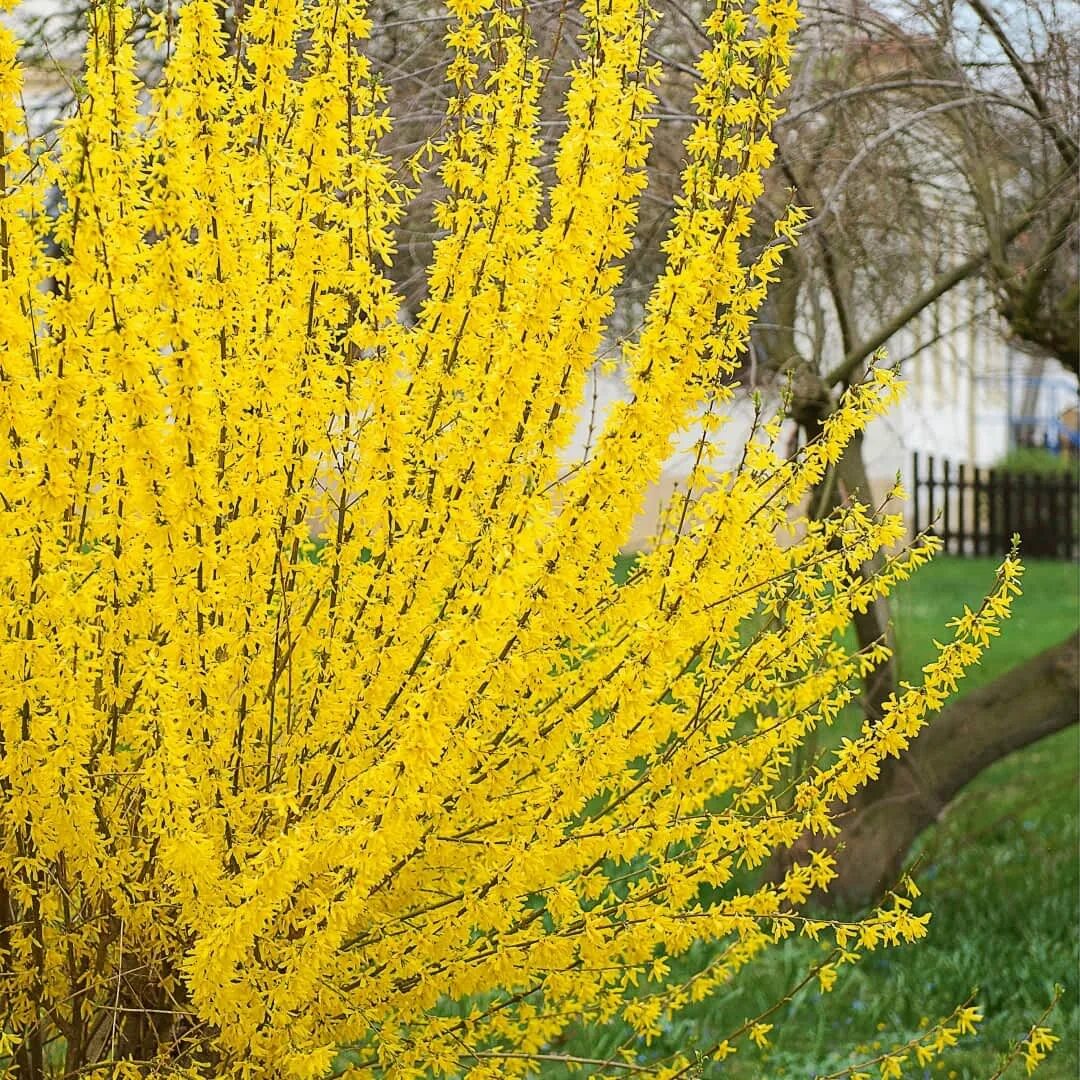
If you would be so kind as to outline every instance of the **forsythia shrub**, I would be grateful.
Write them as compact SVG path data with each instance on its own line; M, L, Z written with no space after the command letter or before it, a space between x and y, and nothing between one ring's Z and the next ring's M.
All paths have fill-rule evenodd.
M891 372L868 372L818 438L788 461L773 450L779 421L760 419L736 470L720 469L713 439L755 311L803 216L789 208L764 251L747 250L797 20L795 0L720 1L708 19L681 195L642 327L617 347L633 396L614 408L583 461L565 461L579 405L600 355L643 184L657 69L644 61L653 14L646 0L582 2L585 58L572 69L551 174L541 172L538 103L546 74L521 11L498 0L448 0L450 105L441 131L409 166L445 184L426 305L407 323L386 272L411 182L379 148L389 126L379 77L360 47L373 30L360 0L254 0L228 54L215 2L186 0L156 23L164 73L150 88L137 75L127 6L97 0L76 111L48 147L24 130L14 36L0 35L0 537L0 1069L18 1076L321 1077L521 1076L536 1069L569 1024L623 1020L638 1034L633 1069L674 1078L768 1036L763 1017L719 1043L656 1062L647 1045L669 1015L724 988L774 942L804 932L829 945L811 976L826 990L861 950L920 938L928 921L899 893L860 921L818 921L799 913L810 891L830 882L832 859L816 852L779 882L739 890L732 876L809 830L825 835L843 801L907 744L1006 615L1019 570L1008 560L986 605L960 619L921 683L890 702L882 721L800 776L788 767L806 734L835 717L885 646L852 655L839 642L849 618L930 554L921 540L866 582L858 567L902 537L902 520L851 501L824 522L793 522L797 508L851 436L895 396ZM698 464L651 551L618 586L609 569L675 437L695 430ZM676 978L671 965L696 939L716 943L708 966ZM622 1059L582 1064L591 1075L625 1074ZM962 1009L941 1045L972 1025L976 1010Z

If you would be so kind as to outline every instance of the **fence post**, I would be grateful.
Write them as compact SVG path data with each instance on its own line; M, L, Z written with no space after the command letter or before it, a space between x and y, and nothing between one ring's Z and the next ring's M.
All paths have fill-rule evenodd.
M913 526L912 531L915 537L919 536L920 526L920 517L919 512L920 490L919 454L916 450L913 454L912 475Z
M974 554L978 556L986 554L988 547L986 540L990 525L990 517L987 478L985 468L976 467L974 471L973 502L973 525L974 539L973 546Z
M957 530L958 544L957 553L962 556L966 554L965 509L966 490L965 477L965 464L961 462L958 466L957 491L958 496L957 519Z
M991 555L996 554L1000 515L999 499L1000 495L997 470L990 468L987 473L987 488L988 522L986 554Z
M934 496L935 472L935 460L933 455L927 455L927 474L925 488L927 495L927 507L926 528L929 530L933 529L935 517Z
M943 497L943 518L942 522L943 538L943 552L949 553L951 540L953 539L950 526L950 462L947 458L942 461L943 471L942 493Z

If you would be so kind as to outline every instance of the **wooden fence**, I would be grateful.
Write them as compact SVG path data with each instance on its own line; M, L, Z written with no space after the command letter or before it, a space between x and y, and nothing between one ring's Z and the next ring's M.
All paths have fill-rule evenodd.
M946 552L962 555L999 555L1008 552L1013 534L1020 534L1022 555L1038 558L1074 559L1080 556L1080 507L1075 476L1069 474L1047 475L977 468L915 453L913 457L913 531L929 530L941 537Z

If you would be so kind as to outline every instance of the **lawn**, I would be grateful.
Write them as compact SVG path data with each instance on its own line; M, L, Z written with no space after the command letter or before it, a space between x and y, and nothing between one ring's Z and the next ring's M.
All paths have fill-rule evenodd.
M939 824L921 838L918 880L924 894L919 902L934 912L928 939L916 946L874 954L846 973L825 1001L816 989L806 991L776 1017L775 1044L767 1056L746 1048L723 1064L706 1065L703 1076L758 1080L776 1077L806 1078L836 1070L853 1061L847 1049L859 1046L869 1058L911 1038L927 1020L945 1016L976 987L986 1018L978 1036L964 1040L941 1066L910 1070L905 1075L985 1080L994 1074L1002 1049L1022 1035L1052 997L1055 983L1064 986L1064 998L1050 1021L1062 1041L1038 1074L1048 1080L1074 1080L1080 1073L1080 1010L1078 1006L1078 905L1078 731L1076 726L998 763L965 789ZM902 676L914 679L933 652L932 637L943 638L946 622L967 603L973 607L992 580L996 560L940 557L899 590L893 601ZM1077 567L1068 563L1030 563L1012 621L962 689L970 689L1067 636L1079 623ZM776 1000L798 980L815 954L812 942L792 941L773 951L725 997L708 1000L681 1014L653 1047L661 1053L707 1047ZM559 1052L606 1058L626 1035L613 1029L575 1032ZM1016 1061L1005 1076L1024 1076L1023 1063ZM563 1067L553 1067L546 1076L564 1075ZM701 945L697 959L710 951Z

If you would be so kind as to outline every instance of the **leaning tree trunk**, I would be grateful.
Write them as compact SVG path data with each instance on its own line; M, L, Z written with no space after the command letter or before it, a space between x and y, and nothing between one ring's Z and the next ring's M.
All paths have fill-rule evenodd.
M986 768L1009 754L1077 722L1080 660L1077 634L942 709L902 757L884 762L878 779L855 795L838 818L839 835L826 842L837 858L838 877L821 901L836 907L861 906L876 900L898 879L912 845L924 829L936 821L958 792ZM861 436L856 435L814 496L810 514L822 517L851 495L866 503L873 500L863 459ZM804 365L794 371L792 415L810 438L818 434L831 405L824 382ZM861 704L865 718L872 723L879 719L885 702L898 685L895 658L891 658L864 677ZM884 598L852 621L860 648L892 633L887 602ZM821 838L807 835L790 848L776 853L769 872L777 879L810 848L822 848ZM860 568L864 576L871 576L878 567L873 562Z
M1069 639L1041 653L945 707L929 724L900 759L889 759L878 779L855 795L840 822L841 833L829 843L836 848L839 876L830 888L826 901L843 906L863 905L874 900L897 881L910 848L922 831L938 820L953 798L984 769L1011 753L1077 722L1080 684L1080 635L1074 633Z

